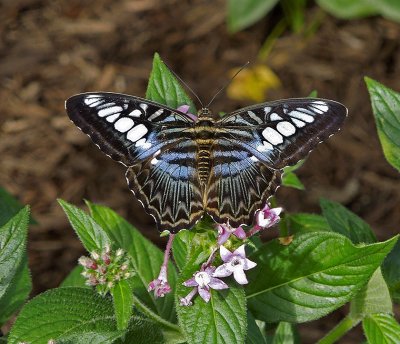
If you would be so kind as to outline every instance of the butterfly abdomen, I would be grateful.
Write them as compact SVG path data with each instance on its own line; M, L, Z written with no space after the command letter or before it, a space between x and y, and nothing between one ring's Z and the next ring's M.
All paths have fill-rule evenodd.
M211 167L211 148L213 144L214 138L215 133L214 122L211 118L201 118L196 122L195 131L195 140L197 144L197 167L199 180L202 185L206 185L208 181Z
M211 142L207 142L202 144L198 144L197 160L198 174L201 184L205 185L207 182L209 177L210 169L210 162L211 151L210 153Z

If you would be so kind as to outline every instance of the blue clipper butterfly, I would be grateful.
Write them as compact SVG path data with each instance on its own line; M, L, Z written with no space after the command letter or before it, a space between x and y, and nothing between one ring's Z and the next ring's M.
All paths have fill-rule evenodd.
M233 227L252 224L255 212L263 206L280 184L282 171L285 166L293 165L305 157L317 144L326 139L339 129L347 114L347 108L336 101L314 98L304 98L280 100L247 107L228 114L219 119L212 116L208 108L201 109L195 121L180 111L139 97L114 93L84 93L73 96L66 101L66 110L71 120L108 156L128 167L126 178L130 188L149 214L153 216L160 231L167 230L174 233L184 228L190 229L206 212L218 223L228 223Z

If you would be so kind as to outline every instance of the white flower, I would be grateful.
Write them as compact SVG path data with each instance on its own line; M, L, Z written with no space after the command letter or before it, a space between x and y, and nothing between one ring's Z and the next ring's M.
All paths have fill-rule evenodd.
M220 255L224 263L215 270L213 277L225 277L229 276L233 274L235 280L241 285L249 283L244 272L244 271L255 267L257 264L253 262L246 258L245 249L245 245L241 245L240 247L233 252L231 252L223 246L220 246Z

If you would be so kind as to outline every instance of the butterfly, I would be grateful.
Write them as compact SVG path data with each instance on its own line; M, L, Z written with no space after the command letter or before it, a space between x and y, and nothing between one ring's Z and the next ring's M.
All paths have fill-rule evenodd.
M208 108L200 109L196 121L178 110L139 97L114 93L81 93L66 100L66 111L71 120L107 155L127 167L126 177L129 187L149 214L153 216L160 231L168 230L173 233L185 228L190 229L207 213L218 223L227 223L233 227L252 224L255 212L264 205L280 184L283 168L305 158L314 147L337 131L347 115L347 107L335 101L316 98L304 98L280 100L256 105L240 109L217 119Z

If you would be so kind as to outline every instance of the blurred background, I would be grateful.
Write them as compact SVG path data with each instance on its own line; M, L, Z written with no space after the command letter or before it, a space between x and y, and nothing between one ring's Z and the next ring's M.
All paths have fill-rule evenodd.
M153 56L155 52L207 102L222 85L228 81L235 69L250 61L250 65L212 104L213 112L229 112L247 105L280 98L308 96L315 89L320 97L341 101L349 108L349 116L342 131L314 150L298 173L307 191L279 188L277 195L280 205L290 211L319 212L318 202L321 196L340 202L366 220L382 240L399 232L400 216L400 190L397 173L385 160L378 140L368 95L363 79L366 75L400 92L400 12L386 8L331 6L339 1L231 1L229 6L225 0L101 0L93 1L63 0L2 0L0 18L0 184L23 203L31 205L36 224L29 229L29 255L35 293L57 286L84 251L56 201L59 197L78 205L83 205L83 198L109 206L131 221L150 239L162 245L151 217L147 216L126 185L123 167L106 157L68 119L64 110L64 100L74 94L86 91L110 91L144 96ZM333 327L342 316L340 310L326 319L300 327L304 343L312 343ZM360 343L360 334L357 330L350 333L341 343Z

